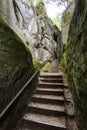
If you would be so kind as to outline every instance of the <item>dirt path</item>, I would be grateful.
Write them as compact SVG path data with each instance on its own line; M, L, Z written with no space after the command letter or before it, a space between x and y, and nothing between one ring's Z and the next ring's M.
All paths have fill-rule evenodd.
M58 61L59 60L55 59L51 62L51 66L49 72L52 73L58 73Z

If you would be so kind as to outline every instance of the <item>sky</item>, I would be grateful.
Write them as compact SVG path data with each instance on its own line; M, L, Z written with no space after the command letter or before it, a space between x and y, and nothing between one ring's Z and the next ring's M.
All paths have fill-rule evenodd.
M43 1L45 4L47 11L47 13L50 18L54 18L55 19L58 14L62 14L63 10L64 12L65 7L63 6L57 6L58 1L56 2L52 2L55 0L43 0ZM41 1L39 0L33 0L35 5L39 2ZM47 3L47 1L48 1L48 2Z
M61 15L65 8L64 6L58 6L53 2L51 2L47 4L45 3L45 4L47 11L47 13L50 18L54 18L54 20L59 13ZM46 0L44 1L46 2Z
M57 6L58 0L57 3L53 2L55 0L51 0L51 3L50 1L49 3L50 0L47 1L49 2L46 2L47 0L43 0L45 1L45 4L47 12L48 17L51 18L52 21L54 25L56 24L61 31L61 20L62 14L65 9L65 6L62 5L58 6L58 4Z

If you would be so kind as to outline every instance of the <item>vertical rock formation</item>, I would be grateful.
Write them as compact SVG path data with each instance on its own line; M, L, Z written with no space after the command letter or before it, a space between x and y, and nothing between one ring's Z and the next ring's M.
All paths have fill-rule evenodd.
M33 69L32 60L31 54L29 50L24 44L21 40L5 22L4 24L4 21L0 19L0 113L4 109L17 93L29 79L33 73Z
M53 47L53 43L52 30L52 24L50 20L49 20L47 16L45 7L43 2L41 2L37 5L36 10L36 17L37 29L37 33L33 34L36 36L34 36L36 40L34 44L34 50L36 53L37 58L40 60L48 60L52 59L53 55L53 49L52 51ZM33 26L30 27L33 29Z
M0 2L0 8L1 14L0 12L0 17L5 19L8 23L24 41L29 47L34 58L41 60L46 60L51 59L53 54L52 53L52 46L53 48L52 41L52 25L50 21L47 17L44 7L43 3L41 2L37 8L35 8L30 0L2 0L4 1Z
M70 83L71 88L73 93L75 102L76 104L76 108L78 123L80 130L87 130L87 0L76 0L75 12L74 13L70 26L69 35L68 44L66 52L66 62L67 60L66 68L68 75Z

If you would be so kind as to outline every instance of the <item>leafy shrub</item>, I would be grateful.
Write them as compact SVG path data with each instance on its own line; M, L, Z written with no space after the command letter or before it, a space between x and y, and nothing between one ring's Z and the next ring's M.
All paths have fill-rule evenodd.
M45 63L45 62L37 60L38 59L33 59L33 65L35 70L37 70L41 68L42 68Z
M43 72L48 72L50 68L50 63L48 62L47 61L42 69Z

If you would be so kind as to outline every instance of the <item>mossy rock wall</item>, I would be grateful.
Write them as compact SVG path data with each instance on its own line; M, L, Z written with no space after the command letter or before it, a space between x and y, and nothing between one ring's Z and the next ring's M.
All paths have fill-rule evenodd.
M21 40L14 32L4 21L0 19L0 112L2 111L11 100L23 86L29 79L31 76L33 72L33 69L32 58L31 54L29 50Z
M65 64L64 69L68 75L69 79L70 86L72 90L76 106L76 111L78 122L78 123L80 130L87 130L87 0L76 0L76 5L74 15L72 19L69 32L69 36L68 43L65 54L66 57L64 58L65 62Z

